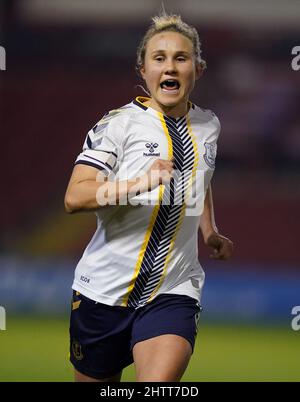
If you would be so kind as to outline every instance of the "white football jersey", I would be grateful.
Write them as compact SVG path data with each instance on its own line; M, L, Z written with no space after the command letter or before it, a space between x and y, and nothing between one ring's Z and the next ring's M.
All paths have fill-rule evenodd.
M204 278L204 272L198 260L198 231L204 198L214 170L218 136L220 131L220 124L218 118L211 111L202 109L190 102L190 109L186 116L177 119L168 117L143 104L149 98L139 97L132 102L108 113L88 132L83 148L75 163L89 165L105 172L109 180L124 180L133 179L145 173L156 159L173 159L175 172L169 185L161 185L151 192L141 194L133 197L127 205L115 205L102 207L97 210L97 229L77 266L72 288L95 301L106 304L139 308L160 294L180 294L192 297L200 301Z

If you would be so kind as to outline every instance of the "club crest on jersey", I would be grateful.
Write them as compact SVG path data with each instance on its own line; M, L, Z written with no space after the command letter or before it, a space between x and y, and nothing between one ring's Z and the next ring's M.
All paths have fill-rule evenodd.
M204 146L206 151L204 155L204 159L206 163L210 168L214 168L215 166L215 162L217 150L217 146L216 143L211 143L205 142Z
M158 144L156 143L146 143L145 146L148 152L144 152L143 155L146 156L160 156L160 152L155 152L156 148L157 150Z

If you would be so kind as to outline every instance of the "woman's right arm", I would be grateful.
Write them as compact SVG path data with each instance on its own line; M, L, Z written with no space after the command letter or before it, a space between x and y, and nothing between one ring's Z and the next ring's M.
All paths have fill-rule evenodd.
M132 180L112 181L108 181L103 173L99 170L93 167L81 164L75 165L66 191L64 203L65 203L65 209L67 213L74 213L84 211L93 211L107 205L116 205L120 203L120 200L127 200L129 197L152 190L160 184L165 184L169 182L171 178L173 169L173 162L168 160L163 160L159 159L154 162L149 170L143 175Z

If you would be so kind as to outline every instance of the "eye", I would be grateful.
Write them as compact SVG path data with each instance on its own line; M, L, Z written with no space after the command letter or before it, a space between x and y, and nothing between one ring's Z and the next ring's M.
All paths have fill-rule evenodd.
M182 56L178 56L180 57L177 57L177 61L182 62L186 61L186 58Z
M163 57L161 56L157 56L156 55L155 60L159 62L163 61Z

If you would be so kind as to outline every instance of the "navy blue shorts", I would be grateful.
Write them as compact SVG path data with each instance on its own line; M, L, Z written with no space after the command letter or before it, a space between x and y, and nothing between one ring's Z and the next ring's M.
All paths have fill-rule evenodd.
M74 291L73 296L70 324L70 360L77 371L88 376L99 379L106 378L116 375L133 362L132 349L136 343L148 339L165 334L173 334L181 336L189 341L193 351L197 329L197 325L201 309L198 302L194 299L185 295L163 294L158 296L145 306L135 309L129 307L111 306L93 301Z

